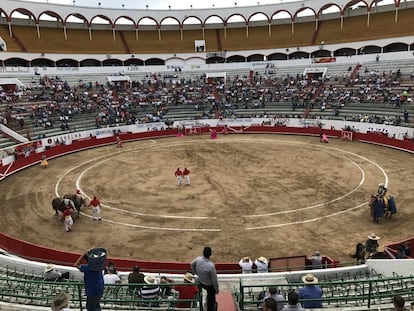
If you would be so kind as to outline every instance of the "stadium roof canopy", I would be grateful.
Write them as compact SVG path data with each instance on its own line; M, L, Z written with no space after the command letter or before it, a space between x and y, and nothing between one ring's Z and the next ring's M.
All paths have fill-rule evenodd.
M0 6L0 14L11 25L17 13L25 15L37 25L46 16L52 17L65 26L74 17L82 21L89 27L98 20L105 20L113 29L121 20L127 21L137 29L144 20L151 20L159 28L167 20L176 22L181 28L190 21L203 27L213 19L220 21L225 26L236 17L247 25L259 16L263 20L269 24L275 19L282 17L289 20L293 23L306 12L306 16L313 16L315 20L321 19L322 15L333 10L342 18L350 12L356 5L368 15L375 10L380 0L341 0L334 2L319 0L312 0L273 4L257 5L240 7L178 10L168 9L169 10L129 9L119 9L96 7L97 8L64 5L13 0L2 0ZM398 12L400 5L407 5L407 0L401 4L400 0L396 0L390 9Z

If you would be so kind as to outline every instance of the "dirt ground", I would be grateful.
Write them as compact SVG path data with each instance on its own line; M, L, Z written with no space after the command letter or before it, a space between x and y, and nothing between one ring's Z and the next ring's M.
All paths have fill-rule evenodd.
M356 243L364 241L372 231L381 237L380 246L412 236L412 230L414 193L412 189L414 172L413 155L400 151L362 143L331 140L329 144L320 143L319 138L268 134L264 135L241 134L224 136L212 141L208 136L160 139L126 143L122 149L114 145L84 151L49 161L49 168L43 170L37 165L10 176L0 184L1 215L0 224L2 232L27 241L66 251L82 252L91 247L100 246L107 248L110 257L133 258L141 260L168 261L189 261L200 255L204 246L208 245L213 248L212 260L216 262L236 262L243 256L272 258L286 256L309 255L316 250L339 261L350 261ZM101 200L103 221L92 221L90 209L83 208L83 215L75 222L72 232L66 234L62 221L54 215L50 202L57 194L74 193L78 187L90 198L96 193ZM389 193L396 198L398 212L391 220L381 219L379 224L372 222L367 200L377 190L378 184L388 179ZM191 186L177 187L174 172L177 167L191 169Z

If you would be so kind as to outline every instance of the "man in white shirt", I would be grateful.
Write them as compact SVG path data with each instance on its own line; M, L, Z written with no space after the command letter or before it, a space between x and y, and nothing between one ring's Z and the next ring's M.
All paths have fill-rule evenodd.
M116 284L121 282L120 277L116 274L114 273L114 269L110 267L109 269L108 267L108 273L104 275L104 284L107 285L111 285Z

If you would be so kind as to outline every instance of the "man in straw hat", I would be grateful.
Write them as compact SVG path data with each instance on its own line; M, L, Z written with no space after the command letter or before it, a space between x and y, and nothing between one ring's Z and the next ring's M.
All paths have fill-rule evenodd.
M183 280L185 284L186 285L177 285L173 286L173 289L179 293L178 300L187 300L194 299L196 295L198 292L198 288L195 284L194 286L195 280L193 274L189 272L186 272L183 276ZM179 301L176 305L177 308L191 308L191 302L187 301ZM167 282L169 283L173 283L174 281L168 278L167 277Z
M49 263L46 267L44 271L44 276L45 280L50 281L60 281L63 279L69 279L69 273L68 271L64 272L63 273L58 270L57 270L53 264Z
M69 304L71 297L70 295L62 292L56 295L53 302L51 306L51 310L54 311L70 311Z
M153 300L154 299L158 299L161 293L161 290L156 279L152 276L148 275L143 278L146 285L145 285L139 289L139 294L142 298L143 299Z
M245 256L247 257L243 257L239 262L239 266L241 267L242 271L242 273L252 273L252 269L253 263L249 256Z
M316 285L318 282L318 278L316 278L313 274L309 273L302 277L302 281L306 285L299 290L299 299L303 300L312 299L319 299L321 300L309 301L304 301L302 302L302 306L306 309L317 308L322 308L322 295L323 293L320 287Z
M380 241L380 237L375 234L376 233L371 233L368 237L365 244L366 252L366 258L372 255L373 254L377 253L379 245L378 242L379 239Z
M268 271L268 259L262 256L258 258L254 262L257 268L257 273L267 273Z

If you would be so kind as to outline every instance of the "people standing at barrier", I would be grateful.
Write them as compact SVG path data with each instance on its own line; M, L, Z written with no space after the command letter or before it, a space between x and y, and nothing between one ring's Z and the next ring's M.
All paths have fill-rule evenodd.
M253 262L252 261L250 257L247 256L240 259L239 264L242 270L242 273L252 273Z
M92 249L81 255L74 264L84 275L84 279L85 293L87 298L86 303L86 307L87 311L101 311L100 302L104 289L104 282L102 270L104 269L104 265L106 257L106 252L102 251L98 254L94 249ZM92 265L89 261L94 260ZM80 262L87 262L83 264Z
M182 172L179 167L178 169L177 167L177 169L174 174L175 174L177 185L177 186L181 186L182 178L183 173Z
M319 251L315 251L311 258L310 258L312 265L312 269L322 269L323 267L323 260L322 256L321 256Z
M303 301L302 304L303 308L307 309L318 308L322 308L322 299L321 299L323 294L322 289L317 285L318 281L318 277L317 279L313 274L309 273L302 277L302 281L306 285L300 289L299 292L299 299L319 299L321 300L309 301Z
M213 311L217 310L216 294L220 293L219 292L219 288L217 275L214 263L209 260L212 254L212 249L209 247L205 247L203 251L203 255L196 258L191 262L192 271L194 275L197 275L198 279L197 279L203 289L207 290L207 311Z
M370 257L373 254L377 253L379 245L378 241L381 238L374 233L371 233L368 237L365 244L366 254L366 258Z
M93 198L90 202L87 207L92 207L92 214L93 220L97 220L101 221L102 220L101 215L101 204L99 200L95 194Z
M265 257L262 256L258 258L254 262L257 269L257 273L267 273L268 271L268 259Z

